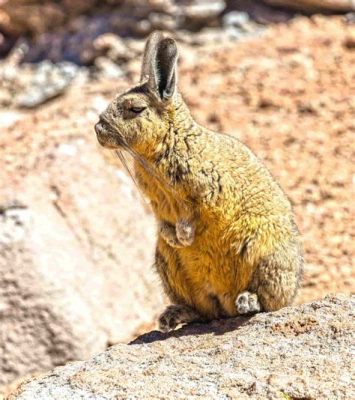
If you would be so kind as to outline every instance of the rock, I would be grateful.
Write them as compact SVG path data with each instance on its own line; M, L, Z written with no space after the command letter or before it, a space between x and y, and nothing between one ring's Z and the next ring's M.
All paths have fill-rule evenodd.
M9 105L24 108L33 108L46 102L64 93L70 87L74 80L85 80L85 74L87 78L87 70L69 62L65 62L53 63L47 60L36 64L20 64L20 60L13 61L11 56L0 64L0 74L1 78L0 87L0 104L7 106ZM19 53L21 49L14 49L15 54Z
M18 121L21 119L21 114L18 112L11 110L3 110L0 112L0 116L1 126L5 128L8 128L13 125ZM1 98L0 100L0 105L1 103Z
M155 225L152 217L142 205L141 199L129 177L115 165L107 163L105 154L100 151L93 129L99 111L108 104L102 97L84 101L85 95L82 88L76 97L70 99L70 105L42 109L13 123L7 128L3 126L0 141L0 276L0 386L26 374L44 371L72 360L85 359L106 348L109 344L129 340L154 323L163 306L162 292L152 270L155 236ZM33 122L35 129L29 128Z
M191 1L188 5L182 7L183 9L183 13L186 18L197 21L203 21L210 20L219 16L225 8L226 4L224 0L212 1L204 0Z
M277 312L257 315L252 317L217 321L207 324L197 324L184 327L167 335L155 331L144 335L128 345L117 345L88 361L72 363L54 370L43 376L24 382L7 400L90 399L103 400L127 398L132 399L195 399L199 398L222 399L351 399L355 388L351 378L352 358L350 348L354 340L354 298L339 295L326 297L324 300L296 307L286 308Z
M17 106L27 108L33 108L63 93L69 86L80 70L76 65L68 62L63 62L55 64L49 61L44 61L34 66L31 66L32 76L26 87L25 86L14 100Z
M353 50L355 49L355 34L352 35L347 37L346 37L343 43L343 45L346 49Z
M108 79L115 79L120 77L124 75L124 73L120 67L115 63L109 59L104 57L97 57L95 61L95 66L100 74L100 76L102 76Z
M117 62L126 62L138 56L138 54L132 46L130 46L130 41L124 40L118 36L111 33L107 33L99 36L93 43L94 47L98 54L104 55L112 61ZM143 45L142 48L139 53L141 53L143 49Z
M228 27L239 27L241 28L249 23L250 21L249 15L245 12L232 11L230 12L225 14L222 19L223 26Z
M280 6L302 11L307 12L315 12L319 11L328 12L350 12L355 10L355 4L353 0L264 0L265 3L276 6Z
M283 9L278 9L259 0L228 0L226 11L227 11L227 14L232 13L235 11L248 14L249 19L260 24L268 25L271 23L277 23L286 22L294 17L294 11Z
M243 30L255 29L251 25L240 20L246 16L261 23L286 21L293 16L294 10L309 11L343 12L354 11L355 6L353 0L265 0L265 3L255 0L186 0L182 2L177 0L162 1L150 0L103 0L99 2L95 0L85 1L49 0L45 1L37 0L26 1L20 0L1 0L0 5L0 54L5 55L21 36L27 37L31 49L26 56L26 62L38 62L47 58L54 62L66 60L83 65L93 65L96 52L93 44L99 36L112 33L124 38L129 36L144 37L154 30L158 29L173 32L187 30L189 33L212 27L217 30L223 25L234 26L234 29L229 29L228 36L236 39L240 37L240 33L235 27L235 22L239 25L243 23ZM272 5L287 7L293 11L274 9ZM242 15L236 18L236 13Z
M46 32L50 28L61 25L64 21L65 16L61 9L58 5L53 3L39 4L24 3L19 0L6 1L1 3L0 14L0 27L6 34L13 35L17 35L30 33L39 34Z
M265 28L260 25L255 24L249 17L248 13L236 11L232 11L225 14L222 19L222 24L225 31L231 39L240 39L246 36L247 33L254 34L260 33Z
M17 35L30 33L37 35L44 33L48 30L52 30L66 22L67 18L75 16L88 10L93 7L95 0L84 1L80 0L74 2L65 0L55 1L42 1L4 0L0 2L0 29L11 35Z
M105 47L108 39L114 56L117 51L127 57L131 58L132 54L122 41L118 38L112 42L112 36L117 35L123 38L130 36L139 37L145 37L154 30L165 30L173 32L184 29L195 31L207 26L219 26L219 18L226 6L225 0L212 1L208 0L187 0L181 4L177 0L163 1L150 0L134 1L115 1L107 0L99 2L93 0L86 2L82 1L76 2L61 0L55 2L34 0L28 2L3 0L0 4L0 34L5 33L4 39L0 41L0 54L6 54L9 46L13 46L17 39L22 36L26 37L30 45L30 49L25 58L25 62L39 62L47 58L54 62L69 61L82 65L93 65L96 56L102 55L96 49L101 46L101 41Z

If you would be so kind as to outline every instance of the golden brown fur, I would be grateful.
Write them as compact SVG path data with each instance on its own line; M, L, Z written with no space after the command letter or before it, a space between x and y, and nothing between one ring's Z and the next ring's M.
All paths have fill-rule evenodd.
M210 319L263 310L276 310L291 303L296 293L302 264L302 259L298 235L289 201L265 167L246 146L233 137L211 131L196 124L176 88L175 62L177 56L175 42L171 39L164 39L159 33L152 35L146 47L141 84L116 98L101 117L96 129L100 143L107 147L127 149L135 157L135 172L139 186L150 200L158 225L158 234L155 265L167 293L175 306L168 308L159 321L163 330L173 329L178 323L199 319Z

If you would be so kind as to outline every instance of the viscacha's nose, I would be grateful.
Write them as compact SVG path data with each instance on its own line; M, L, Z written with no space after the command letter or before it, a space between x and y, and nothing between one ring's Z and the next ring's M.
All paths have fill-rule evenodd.
M107 124L104 119L103 120L102 113L99 117L99 121L96 123L94 128L97 135L98 134L102 133L102 129L103 130L105 129L105 125L107 125Z
M96 134L99 134L100 133L100 129L102 129L101 123L100 119L99 122L96 123L94 127Z

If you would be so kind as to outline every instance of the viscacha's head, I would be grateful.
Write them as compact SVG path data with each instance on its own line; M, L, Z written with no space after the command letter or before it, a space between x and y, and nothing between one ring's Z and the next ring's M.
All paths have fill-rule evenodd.
M176 66L178 53L176 43L172 38L164 38L161 32L153 32L148 39L145 48L142 65L140 84L124 93L117 96L100 116L99 122L95 125L98 141L105 147L116 149L131 149L143 155L149 156L157 149L168 133L171 127L177 105L181 101L176 88L177 75Z

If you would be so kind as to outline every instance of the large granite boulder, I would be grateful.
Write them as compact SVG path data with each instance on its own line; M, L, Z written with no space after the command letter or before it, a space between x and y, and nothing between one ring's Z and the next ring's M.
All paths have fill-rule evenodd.
M153 218L130 179L116 164L108 162L105 153L100 151L93 128L98 112L93 101L105 106L105 100L100 96L82 103L76 99L69 100L68 108L50 105L31 116L22 116L21 120L2 130L0 143L0 386L26 374L46 370L69 361L87 358L113 343L129 340L153 325L158 314L163 308L162 291L152 269L156 228Z
M353 397L355 388L351 378L352 357L350 348L354 343L354 303L349 297L337 296L300 306L286 308L277 312L260 314L250 318L240 318L214 322L204 325L190 325L167 335L156 332L144 335L129 345L117 345L88 361L69 364L22 384L8 400L69 400L90 399L94 400L127 399L256 399L328 399L347 400Z

